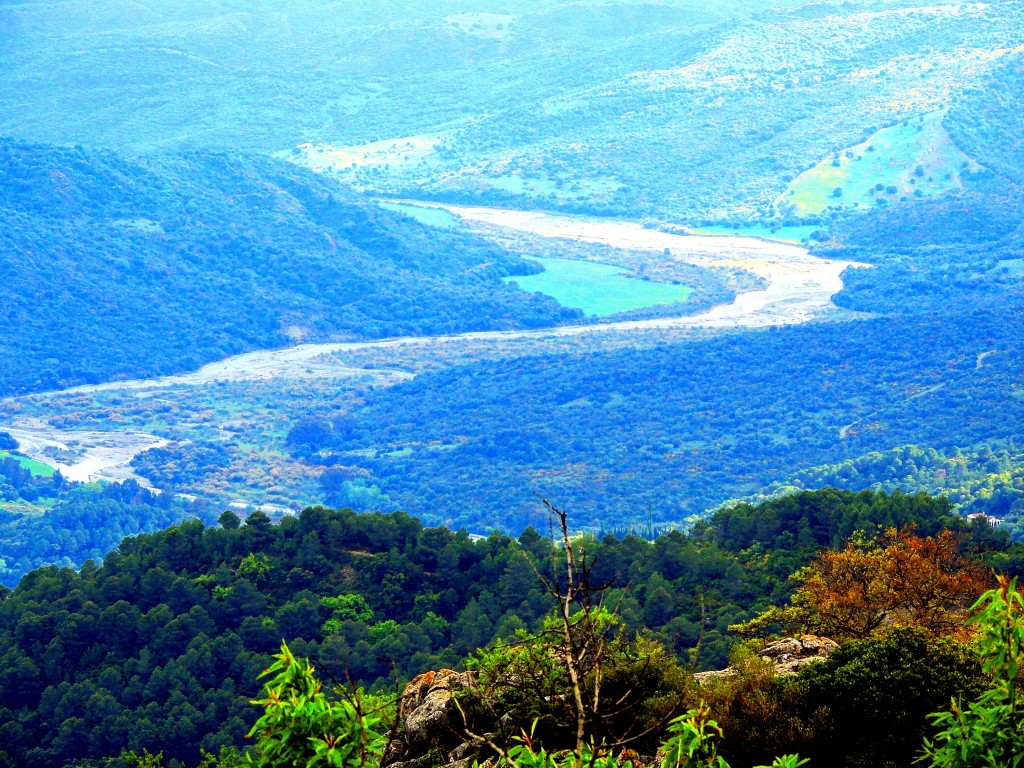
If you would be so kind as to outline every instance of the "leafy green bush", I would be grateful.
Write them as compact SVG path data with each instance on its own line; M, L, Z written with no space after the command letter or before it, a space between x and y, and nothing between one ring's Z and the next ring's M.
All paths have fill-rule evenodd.
M1017 590L1016 579L1010 580L1002 577L998 588L987 592L974 607L979 611L971 622L979 629L978 646L982 655L984 672L991 677L992 685L964 709L959 699L954 699L950 710L936 713L932 717L935 726L941 729L934 739L926 741L924 753L919 762L927 763L933 768L1001 768L1020 765L1024 758L1024 704L1018 687L1024 654L1024 599Z
M732 660L733 674L712 678L702 683L692 695L707 703L725 735L720 750L723 756L734 764L749 766L772 759L773 753L789 751L807 753L807 748L829 732L827 711L806 706L808 684L795 677L777 675L773 663L759 658L753 643L736 648Z
M753 642L734 653L733 674L702 683L695 695L706 701L725 733L719 752L734 765L749 766L768 760L775 751L793 751L809 757L813 764L838 768L903 768L911 764L925 737L936 730L928 721L929 713L952 697L970 697L981 691L986 683L977 657L971 646L954 640L931 638L920 629L897 629L878 637L843 644L828 659L811 664L793 676L778 676L772 664L759 658Z
M251 702L264 707L264 713L250 731L249 736L257 735L256 758L247 753L245 764L265 768L279 768L285 766L302 766L306 768L359 768L377 763L385 742L383 735L374 730L380 720L375 714L364 712L362 699L358 694L336 698L328 697L309 662L294 656L283 642L280 653L274 656L275 661L261 677L273 676L265 685L265 698Z
M920 749L923 739L935 729L928 724L928 715L953 697L972 697L982 690L984 682L977 656L968 645L949 639L931 639L920 629L896 629L881 637L844 644L825 661L808 666L798 675L797 682L807 687L802 710L805 717L819 710L828 711L828 728L803 751L818 764L849 768L902 768L910 764Z
M712 720L707 707L702 701L699 706L672 720L668 727L668 737L662 745L660 753L664 755L659 768L731 768L725 759L717 753L717 741L723 734L716 721ZM631 768L633 762L623 757L615 758L609 750L596 749L593 745L586 746L577 754L552 752L534 745L532 734L523 733L520 744L507 751L506 760L514 768L583 768ZM794 754L775 758L770 766L757 766L757 768L797 768L809 762Z

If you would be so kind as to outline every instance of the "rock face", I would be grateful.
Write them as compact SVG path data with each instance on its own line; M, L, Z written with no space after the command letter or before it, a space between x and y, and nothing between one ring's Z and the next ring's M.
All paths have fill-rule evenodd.
M791 675L796 673L805 666L828 657L839 645L831 639L808 635L797 638L787 638L766 647L761 653L761 657L773 663L779 675Z
M797 638L787 638L769 645L759 653L761 658L773 664L777 674L784 676L796 674L800 670L810 664L828 657L839 644L829 639L811 635L805 635ZM736 670L731 667L724 670L699 673L695 675L696 682L701 683L718 678L736 675Z
M414 768L451 762L466 757L458 754L460 745L464 747L465 735L461 714L452 697L454 691L470 687L473 683L472 673L444 669L436 672L428 672L413 679L406 687L398 710L397 734L383 756L382 765L397 768Z

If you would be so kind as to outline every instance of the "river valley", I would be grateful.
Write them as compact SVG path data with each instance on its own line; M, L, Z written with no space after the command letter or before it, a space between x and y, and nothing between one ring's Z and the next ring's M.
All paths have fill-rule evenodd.
M816 257L798 245L744 237L676 234L650 229L634 222L475 207L415 203L423 208L440 210L468 226L517 231L558 241L569 240L597 243L619 249L648 252L648 258L743 271L758 277L761 287L739 293L733 301L694 315L569 325L539 329L488 331L441 336L418 336L355 342L309 343L283 349L257 351L220 360L189 373L152 379L109 382L20 398L16 414L0 423L0 429L10 431L26 455L52 465L61 462L61 471L74 480L119 479L135 476L128 464L141 452L193 437L181 424L162 424L151 433L112 423L74 431L59 417L81 409L90 398L130 396L134 398L172 397L176 392L227 385L255 386L262 397L272 397L275 387L285 392L302 381L323 387L347 388L386 387L408 380L420 371L457 363L461 356L517 356L542 350L644 345L682 340L695 334L800 323L831 315L842 316L830 299L842 288L843 270L861 265ZM74 442L74 460L54 461L54 449Z

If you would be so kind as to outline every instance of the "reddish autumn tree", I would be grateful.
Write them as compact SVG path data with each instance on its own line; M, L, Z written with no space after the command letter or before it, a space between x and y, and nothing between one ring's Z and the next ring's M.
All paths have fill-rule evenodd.
M970 608L982 593L995 582L992 573L966 551L959 536L948 529L932 537L918 537L911 526L899 530L892 528L873 538L855 534L842 550L824 552L815 561L792 576L797 586L789 607L781 609L771 609L747 624L734 627L740 633L757 634L780 623L793 631L824 635L838 640L868 637L889 627L916 626L933 635L964 637L967 633L964 622Z

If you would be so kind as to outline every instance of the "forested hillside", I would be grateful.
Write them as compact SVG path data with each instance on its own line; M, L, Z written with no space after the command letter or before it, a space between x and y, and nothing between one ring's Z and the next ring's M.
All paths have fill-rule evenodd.
M501 276L534 272L537 267L492 245L464 234L430 229L388 211L335 183L285 163L254 157L200 153L128 161L110 152L0 141L0 347L0 394L54 388L115 378L139 378L190 369L238 352L307 340L372 337L542 325L578 315L541 296L526 294L502 283Z
M426 528L405 514L368 515L314 508L274 525L260 512L241 523L228 512L213 529L193 520L155 534L127 539L100 564L90 563L78 573L50 567L32 572L12 591L0 588L0 759L7 765L61 766L76 760L116 756L122 748L157 751L195 764L200 746L215 753L224 744L240 746L257 713L248 701L258 692L257 677L283 638L335 679L352 678L383 692L393 687L393 663L402 680L429 669L458 666L464 655L520 629L536 630L551 608L525 552L544 571L553 552L551 542L529 528L517 540L496 534L480 542L443 528ZM915 523L920 534L933 535L946 526L962 529L968 546L1013 570L1021 556L984 522L967 529L944 500L929 497L824 491L721 512L689 535L675 532L650 542L634 536L583 540L595 564L594 583L611 582L610 597L629 626L650 628L650 637L683 656L700 641L702 667L721 667L736 639L726 628L786 600L792 587L785 578L825 547L837 547L855 531Z
M923 314L736 334L694 343L600 354L480 363L429 374L366 398L365 403L294 447L307 460L327 465L325 490L345 504L350 486L377 486L388 504L433 521L485 528L498 524L512 529L530 522L535 492L564 500L580 525L596 528L679 520L755 491L800 469L910 443L949 448L1020 435L1024 417L1018 386L1024 367L1020 290L952 314Z
M1018 540L1024 537L1024 452L1012 437L1008 442L995 441L970 450L955 449L942 451L910 445L866 454L836 464L820 466L798 472L765 490L769 494L790 493L809 488L830 487L859 490L867 488L876 490L921 489L931 494L946 496L962 514L985 514L1002 520L1001 529L1009 532Z
M210 523L216 519L203 502L188 502L170 493L153 493L133 482L83 485L65 481L58 474L51 478L38 478L33 483L12 476L8 459L0 465L0 476L4 489L13 488L20 493L20 499L46 505L46 512L25 509L17 502L10 504L11 509L0 509L0 586L14 587L28 571L47 565L78 569L87 559L100 560L127 536L158 531L183 520L198 517Z
M1018 53L993 71L984 82L965 93L950 112L946 124L955 142L985 167L1018 184L1024 184L1024 55Z

